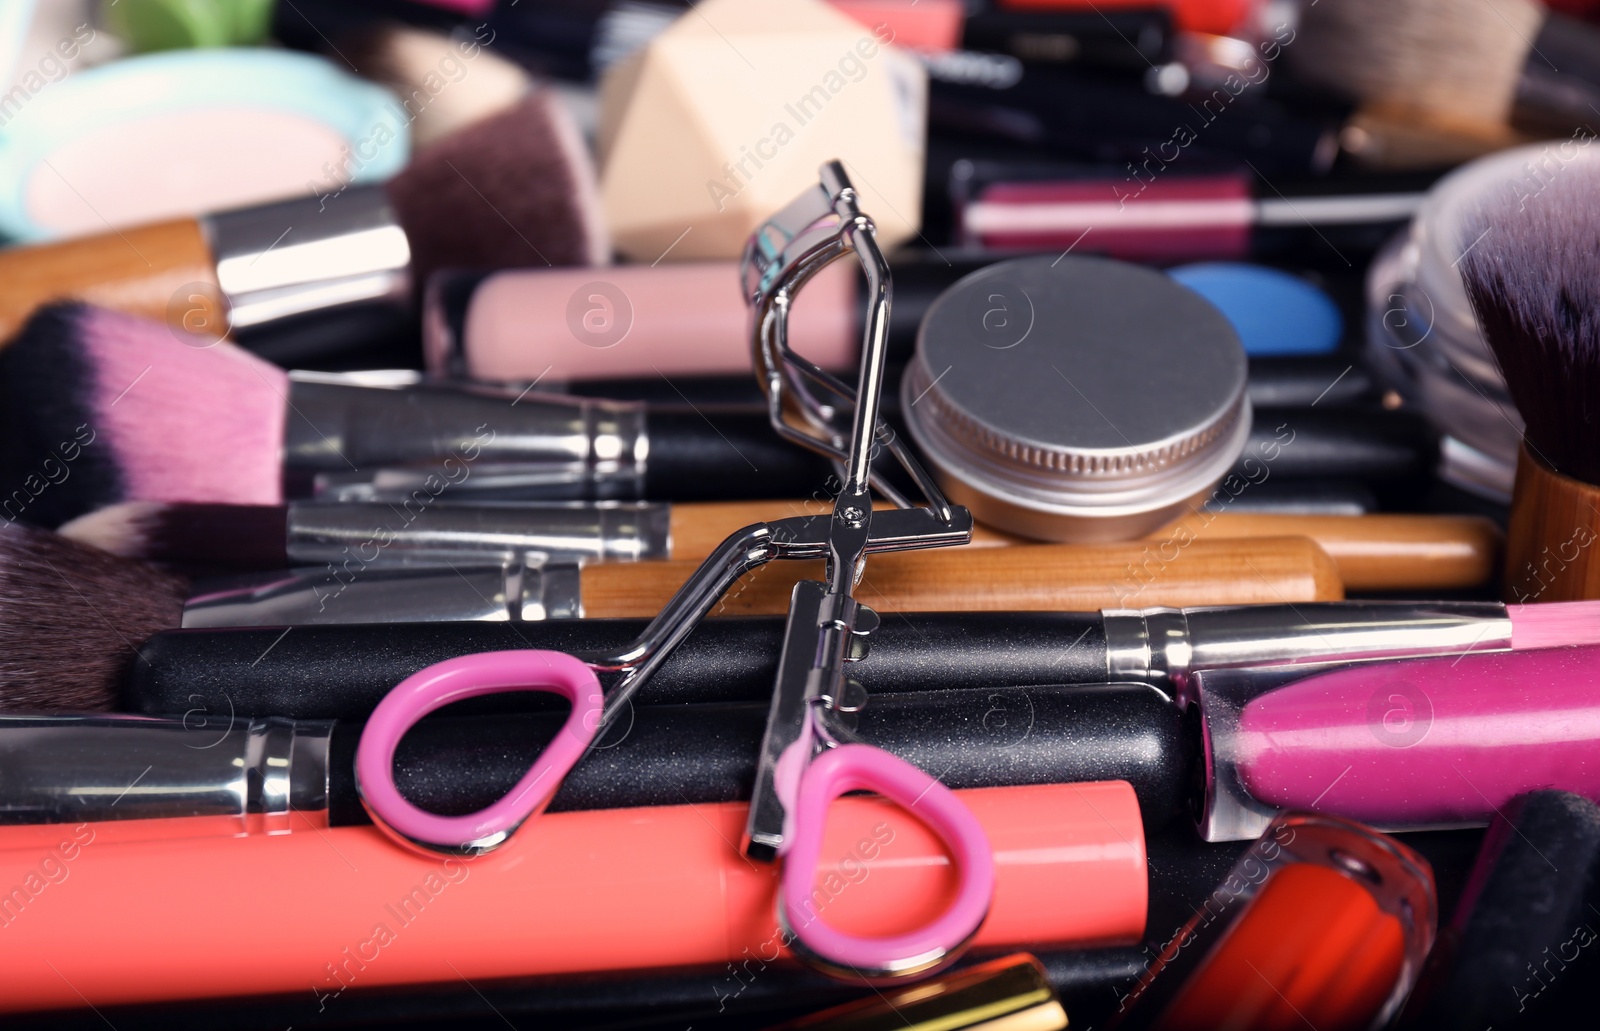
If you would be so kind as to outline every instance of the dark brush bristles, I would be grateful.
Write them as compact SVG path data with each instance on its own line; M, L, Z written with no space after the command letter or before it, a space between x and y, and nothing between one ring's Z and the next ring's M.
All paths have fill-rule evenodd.
M94 412L94 363L83 347L83 325L90 308L74 301L47 306L32 315L9 344L0 349L0 518L52 527L75 515L122 499L125 489L123 474L104 438L104 429Z
M1463 230L1463 246L1474 240L1458 266L1469 298L1526 427L1525 436L1530 452L1558 472L1588 484L1600 484L1600 163L1581 161L1567 166L1539 193L1530 197L1508 188L1489 200Z
M609 243L604 229L596 176L583 140L557 95L543 88L506 111L474 123L418 151L407 168L388 182L387 191L411 245L415 281L421 284L432 270L447 267L489 268L601 264L609 259Z
M124 559L63 538L50 531L11 523L0 528L0 712L101 711L113 708L124 670L137 659L137 650L151 634L180 626L187 585L185 581L146 564Z
M147 502L127 502L97 510L59 526L59 535L122 557L148 561L191 575L286 568L287 507L283 506Z
M1545 1028L1593 1026L1592 987L1600 967L1600 949L1595 949L1600 913L1595 907L1600 869L1600 807L1575 794L1548 790L1523 795L1503 807L1489 829L1454 917L1442 932L1400 1026L1408 1028Z

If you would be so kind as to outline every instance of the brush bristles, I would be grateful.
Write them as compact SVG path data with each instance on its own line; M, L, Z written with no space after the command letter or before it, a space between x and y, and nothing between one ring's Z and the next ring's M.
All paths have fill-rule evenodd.
M78 303L62 303L37 312L0 353L0 478L0 516L52 527L100 507L126 500L195 501L240 504L275 504L281 500L281 455L288 382L285 372L233 345L192 339L163 323Z
M1519 77L1529 57L1530 44L1545 16L1542 6L1532 0L1323 0L1315 4L1302 4L1300 22L1284 51L1297 81L1365 103L1424 112L1440 118L1474 122L1504 123L1510 115Z
M1526 427L1528 451L1556 471L1589 484L1600 484L1600 162L1578 161L1564 168L1536 195L1508 187L1488 201L1461 236L1466 253L1458 265L1469 298Z
M13 524L0 528L0 712L102 711L113 708L124 671L137 657L137 648L153 633L180 625L186 586L184 581L147 565L123 559L65 539L49 531Z
M432 270L446 267L493 268L600 264L609 259L609 244L603 224L596 177L583 141L560 99L547 89L538 90L508 111L477 122L417 152L409 166L386 185L411 245L416 282L424 282Z
M217 505L150 502L130 502L101 509L61 525L59 535L120 556L152 562L193 575L209 573L283 569L287 564L286 548L287 510L282 506Z

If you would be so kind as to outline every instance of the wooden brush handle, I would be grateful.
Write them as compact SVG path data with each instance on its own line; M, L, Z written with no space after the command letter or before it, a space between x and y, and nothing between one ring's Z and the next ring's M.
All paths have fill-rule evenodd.
M1345 594L1335 566L1326 553L1308 538L1278 537L1251 540L1195 541L1182 548L1144 541L1104 545L1030 544L996 548L954 548L870 556L856 595L864 604L885 611L1083 611L1111 607L1180 606L1341 600ZM696 561L677 561L590 565L582 571L583 613L590 617L647 617L655 615L698 566ZM779 561L757 569L733 585L712 615L784 614L788 609L793 585L797 579L823 579L822 562Z
M1268 536L1301 535L1314 540L1335 563L1345 588L1351 591L1420 591L1482 587L1494 580L1500 559L1504 536L1492 521L1478 516L1393 515L1388 514L1335 516L1231 513L1210 516L1195 512L1147 538L1160 541L1248 539Z
M199 224L190 218L125 229L116 232L12 249L0 253L0 342L7 341L37 308L54 300L76 299L172 323L195 332L224 335L226 324L212 256Z
M1478 587L1490 583L1497 573L1504 538L1491 520L1474 516L1392 515L1333 516L1226 513L1210 516L1196 512L1148 536L1148 541L1226 540L1301 535L1313 539L1335 563L1345 589L1353 591L1424 591ZM671 510L672 558L701 560L731 532L752 523L795 515L826 514L831 502L794 500L674 504ZM976 525L971 547L1022 544L1024 539Z
M1504 598L1509 603L1548 602L1600 599L1600 488L1557 473L1528 453L1525 444L1520 451L1508 524Z

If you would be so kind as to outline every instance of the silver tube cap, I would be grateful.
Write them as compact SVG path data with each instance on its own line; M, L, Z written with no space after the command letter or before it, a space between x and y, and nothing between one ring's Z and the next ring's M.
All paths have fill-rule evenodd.
M400 567L367 565L354 558L319 570L300 570L242 578L224 587L194 596L184 607L183 628L203 628L454 621L515 621L581 617L582 611L580 564L569 561L542 561L538 555L498 565L482 565L482 556L460 558L452 565Z
M210 244L232 331L246 340L305 315L335 312L355 316L366 309L383 315L407 309L411 302L410 244L381 186L356 186L345 189L335 205L313 196L211 214L202 223Z
M324 813L328 806L328 762L332 721L236 720L229 715L191 713L181 718L96 715L92 716L0 717L0 824L41 824L184 817L217 817L232 821L233 833L284 833L290 831L292 813Z
M290 504L288 512L286 550L291 566L337 565L353 558L366 565L438 565L445 560L506 561L533 554L549 559L596 561L630 561L670 557L670 506L662 503L619 502L531 504L508 502L457 504L425 496L423 501L403 496L393 502L328 503L315 501Z

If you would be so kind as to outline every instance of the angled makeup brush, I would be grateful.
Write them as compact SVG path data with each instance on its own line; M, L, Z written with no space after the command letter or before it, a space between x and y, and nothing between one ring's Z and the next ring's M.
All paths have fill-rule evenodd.
M1510 123L1526 128L1566 132L1594 122L1593 106L1600 101L1600 29L1549 10L1535 0L1328 0L1315 4L1302 4L1296 40L1284 52L1298 82L1389 111L1411 111L1436 122L1485 127Z
M177 501L275 506L318 473L359 471L385 467L421 467L416 490L395 503L428 506L513 469L538 485L538 500L746 498L806 496L825 483L832 467L826 460L778 438L761 410L729 412L585 400L549 395L413 384L391 388L289 373L226 341L193 337L159 322L70 301L40 310L0 354L0 515L52 527L103 506L124 501Z
M1525 424L1508 527L1505 597L1516 602L1600 598L1600 563L1594 546L1600 538L1600 169L1579 163L1565 168L1539 195L1526 199L1508 186L1488 201L1462 238L1475 241L1458 265L1477 318Z
M0 525L0 711L97 711L112 708L116 683L133 658L137 649L152 633L178 625L187 588L186 581L144 564L123 559L36 528L14 523Z
M414 291L432 270L443 266L504 267L591 264L607 261L609 252L588 152L558 97L538 90L515 105L467 125L415 153L406 169L382 185L350 186L334 174L295 199L9 251L0 256L0 337L10 337L35 308L63 297L85 300L206 332L213 340L227 333L276 361L301 363L343 352L404 329L412 320ZM383 145L376 139L360 143L372 149Z

